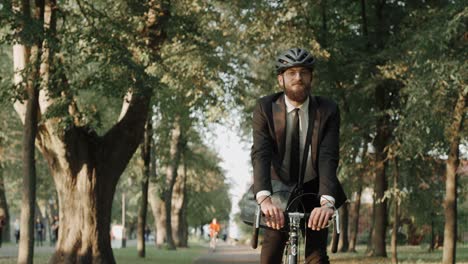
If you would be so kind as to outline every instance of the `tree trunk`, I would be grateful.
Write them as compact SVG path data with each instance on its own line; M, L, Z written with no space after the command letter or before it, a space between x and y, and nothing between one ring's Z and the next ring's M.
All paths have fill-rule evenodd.
M388 110L390 104L387 99L388 90L385 83L381 83L376 86L375 91L375 100L379 115L376 124L376 135L374 140L374 144L376 151L376 176L374 189L376 202L375 200L374 220L372 240L372 255L385 257L387 256L385 244L385 240L387 225L387 202L384 198L384 194L387 189L386 168L387 164L386 159L385 147L391 134L389 118L385 111ZM384 9L386 0L374 1L376 18L375 27L375 35L374 43L378 50L384 49L384 35L386 34ZM365 1L361 0L361 8L363 28L363 35L367 37L367 18ZM371 48L369 37L368 39L367 49Z
M362 185L360 184L356 193L355 194L355 199L353 203L351 204L350 213L350 240L349 245L348 252L356 252L356 248L357 238L359 229L359 214L361 202Z
M1 157L0 159L0 219L3 220L3 226L0 227L0 247L3 242L9 242L10 240L10 218L7 200L6 197L6 192L4 183L3 172L3 166L1 162Z
M386 168L387 161L386 163L383 152L377 153L379 162L377 163L375 189L376 194L375 197L376 201L375 206L374 218L375 218L373 238L372 240L373 246L373 256L379 256L386 257L387 255L386 250L386 246L385 239L386 241L387 218L387 202L384 198L384 194L387 189Z
M185 163L182 167L182 172L180 176L178 176L174 187L173 199L172 208L172 212L173 234L176 245L180 247L187 247L186 230L186 180L186 168Z
M180 215L183 202L183 182L184 184L183 174L178 175L178 176L174 185L172 200L171 218L172 226L171 224L172 231L172 235L174 239L174 242L178 247L180 243L180 237L179 232L181 227L180 224Z
M372 255L373 251L373 238L375 230L374 231L375 221L375 203L376 205L375 197L375 193L374 191L373 198L372 211L370 215L369 215L371 220L371 222L370 220L371 225L369 229L369 233L368 235L366 253L368 253L370 255Z
M392 260L392 264L397 264L398 262L397 249L397 240L399 224L399 207L400 199L398 190L399 168L398 163L398 159L396 156L394 159L394 184L393 188L395 193L394 194L394 219L392 231L391 242Z
M32 263L34 236L35 203L36 197L36 178L35 155L35 148L34 143L37 130L37 95L36 91L33 87L34 91L28 93L29 97L27 106L23 139L23 190L21 208L21 231L20 242L18 261L18 263Z
M179 233L180 239L179 237L180 242L179 246L182 247L188 247L188 229L187 208L187 172L186 157L184 157L183 174L184 174L183 193L183 199L181 208L180 213L179 229L180 229Z
M165 226L166 220L165 205L162 199L162 189L163 187L158 184L157 173L157 167L156 156L154 152L151 152L151 167L150 175L148 199L151 209L153 216L154 221L155 245L156 248L162 248L166 240L166 230Z
M110 222L112 203L116 185L122 173L139 144L142 138L151 95L137 77L125 101L119 121L103 136L99 136L91 129L72 124L65 131L58 118L50 118L41 122L37 136L37 145L46 159L57 188L59 203L59 220L61 226L55 251L49 263L115 263L110 243ZM152 3L149 8L154 15L149 16L143 34L148 38L148 47L157 52L165 37L162 26L169 14L169 9L159 3ZM32 223L33 215L30 211L34 204L23 206L24 212L21 218L21 238L18 263L31 263L32 257L32 232ZM39 80L38 76L29 74L25 81L22 71L35 64L34 60L28 61L31 54L39 54L40 49L36 52L20 44L15 44L14 51L15 84ZM35 117L42 115L55 100L47 96L48 76L54 76L49 71L47 58L54 57L47 48L44 53L48 57L42 59L41 76L40 111ZM15 109L27 127L31 115L29 109L35 100L27 100L25 105L21 102L15 102ZM55 21L54 11L58 9L54 0L46 2L48 13L42 17L49 19L50 32L54 31ZM30 165L35 157L29 153L25 165ZM22 10L29 10L28 1L23 1ZM33 175L33 167L26 166L29 175ZM70 105L69 111L72 118L74 113L73 105ZM23 186L30 188L30 181ZM66 80L60 84L66 86ZM67 87L60 87L65 92Z
M65 131L60 130L59 120L54 118L45 120L39 129L38 138L38 145L47 161L58 191L59 205L59 220L61 226L55 252L50 263L115 263L110 244L110 219L113 197L118 179L138 146L143 134L143 129L146 118L150 96L146 94L134 94L129 101L129 107L121 120L102 137L80 127L72 127ZM26 239L29 234L26 227L22 222L21 231L21 237ZM33 218L22 215L22 221Z
M21 208L21 227L20 240L18 256L18 263L33 263L34 247L34 226L36 194L36 178L35 155L35 140L37 131L38 91L35 86L31 85L27 90L28 97L23 136L23 190Z
M350 221L349 225L350 233L350 241L349 245L348 252L353 252L353 253L357 252L356 250L357 238L359 231L360 210L361 204L361 200L363 180L363 176L365 173L365 166L368 149L368 139L362 142L361 150L362 148L361 157L361 162L358 167L358 172L357 170L358 176L356 186L357 191L355 192L353 197L353 201L350 205Z
M434 212L431 212L430 216L431 218L431 233L430 246L428 251L431 252L433 252L435 248L435 240L434 223L434 219L435 215Z
M443 264L450 264L455 263L456 257L457 220L457 171L459 164L459 153L460 135L462 128L465 113L466 113L467 88L460 87L459 95L457 101L453 114L453 121L449 128L447 129L448 141L450 145L448 158L446 162L446 194L444 206L445 221L444 232L443 258L442 260Z
M338 247L339 252L347 252L349 247L348 233L349 213L349 203L347 202L338 210L342 211L340 213L340 235Z
M150 181L149 188L149 201L152 211L154 220L155 236L155 246L160 249L164 244L166 240L166 217L165 204L162 198L161 200L159 187L152 181Z
M177 176L181 153L181 147L182 143L181 136L180 117L177 117L174 123L174 126L171 132L170 153L170 164L167 166L165 183L164 198L166 213L166 232L167 246L169 250L175 250L176 248L173 236L172 235L172 219L171 215L173 191Z
M15 84L21 87L26 93L24 115L23 119L24 121L22 157L23 167L23 187L21 207L21 219L20 223L21 229L17 263L33 263L34 249L34 228L36 193L36 177L35 154L35 139L37 134L38 114L39 109L38 94L39 88L36 83L39 73L39 69L41 54L41 38L37 38L31 46L26 46L20 38L19 43L14 45L13 49L14 63L15 70L21 71L15 74L19 75L26 69L26 65L30 64L30 71L26 77L22 78L15 77ZM31 18L40 25L43 23L44 2L40 1L36 1L32 9L29 1L23 0L18 10L22 15L24 19L20 30L32 30L32 25ZM31 9L33 12L31 16Z
M376 168L375 171L376 176L374 189L375 193L375 206L374 219L375 217L373 240L372 238L373 250L372 255L385 257L387 256L385 239L386 241L387 219L387 202L384 196L388 186L386 175L387 162L386 160L387 156L385 150L386 146L391 134L390 130L389 117L385 112L389 105L387 98L388 89L385 83L378 85L375 89L375 94L376 106L381 114L377 119L376 135L374 140Z
M137 249L139 257L145 257L145 238L147 218L148 196L148 191L150 172L151 151L152 141L152 134L151 117L150 115L146 122L145 134L143 143L141 147L141 155L143 162L143 169L141 186L142 190L142 195L139 208L138 215L137 240Z

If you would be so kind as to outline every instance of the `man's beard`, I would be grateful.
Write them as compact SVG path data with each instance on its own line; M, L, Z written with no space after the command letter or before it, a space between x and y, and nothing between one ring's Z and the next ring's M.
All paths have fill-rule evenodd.
M303 89L294 90L286 88L284 90L287 97L293 101L303 103L307 98L310 94L311 88L310 84L309 86L305 86L303 83L304 87Z

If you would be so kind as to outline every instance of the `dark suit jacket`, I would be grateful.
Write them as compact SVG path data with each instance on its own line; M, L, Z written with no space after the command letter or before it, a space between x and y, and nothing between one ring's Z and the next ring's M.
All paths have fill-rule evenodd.
M267 190L272 191L271 182L272 179L280 180L286 184L294 184L290 180L280 176L280 169L285 153L286 107L284 93L282 92L260 98L253 112L253 144L251 153L254 175L254 193L263 190ZM335 198L335 204L336 208L340 207L346 199L346 196L336 174L339 158L339 127L340 123L339 110L335 103L322 97L310 96L309 107L309 126L313 126L315 117L314 112L316 110L320 112L320 118L317 153L310 153L317 156L317 164L313 164L313 175L309 175L318 186L314 186L313 191L318 192L319 195L330 195ZM312 162L312 158L308 159Z

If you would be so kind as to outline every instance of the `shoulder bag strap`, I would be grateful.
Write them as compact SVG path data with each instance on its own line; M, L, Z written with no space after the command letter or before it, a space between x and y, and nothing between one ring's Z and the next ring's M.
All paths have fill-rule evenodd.
M298 190L302 191L304 181L304 177L307 164L309 150L309 146L312 138L312 150L311 155L313 168L315 168L316 160L317 160L318 136L320 121L320 111L318 111L318 105L313 113L314 117L313 132L312 129L312 124L309 124L304 148L303 159L301 165L300 175L299 180L297 187Z

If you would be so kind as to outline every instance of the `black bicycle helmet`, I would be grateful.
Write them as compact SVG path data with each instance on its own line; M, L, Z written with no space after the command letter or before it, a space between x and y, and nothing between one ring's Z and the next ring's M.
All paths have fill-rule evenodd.
M300 66L312 69L315 62L314 58L307 50L299 48L294 48L284 51L276 58L275 65L276 71L278 75L282 73L289 68L294 67Z

